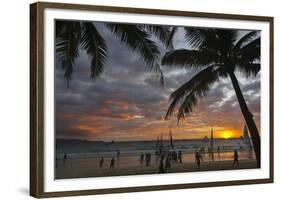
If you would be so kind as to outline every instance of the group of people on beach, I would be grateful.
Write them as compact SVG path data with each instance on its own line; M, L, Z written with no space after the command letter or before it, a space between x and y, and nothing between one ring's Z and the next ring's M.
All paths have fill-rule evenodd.
M203 158L201 154L202 150L201 148L198 152L198 149L195 153L195 162L198 169L200 169L201 163L203 160ZM239 155L237 150L235 148L233 156L233 166L239 166ZM209 159L211 156L213 162L214 160L214 156L212 151L208 149L209 155ZM220 153L220 149L221 148L217 147L217 152L219 156Z
M156 150L155 154L156 162L157 163L159 158L161 159L160 160L158 168L158 173L162 173L171 172L171 162L182 163L182 151L179 150L178 152L174 151L164 152L160 149L161 150ZM150 152L146 153L141 153L139 161L141 166L146 166L146 167L151 165L151 157L152 157ZM205 150L204 148L198 148L200 149L195 151L195 163L198 170L201 166L201 162L203 162L203 158L202 153L204 154ZM239 155L237 150L235 148L233 156L233 166L239 166ZM115 157L112 157L110 161L109 168L114 170L115 166ZM103 168L105 160L104 157L101 157L99 163L99 168ZM118 149L116 157L118 162L119 162L120 156L120 152ZM65 163L67 159L67 154L63 154L63 162ZM208 149L209 155L213 153L210 149ZM220 153L220 149L221 148L217 147L217 152ZM56 162L56 166L57 168L57 164Z
M141 154L140 158L139 162L140 160L140 165L143 165L145 161L145 166L150 166L151 162L151 153L147 153L145 154Z
M114 169L115 167L115 157L112 157L110 161L109 169L110 167L110 169ZM103 168L104 164L104 157L101 157L100 161L99 162L99 168ZM117 150L117 157L116 155L117 159L117 162L119 162L120 156L120 150Z
M166 160L164 154L162 157L161 155L161 160L160 160L158 169L159 169L158 173L162 173L171 172L171 160L167 155ZM164 165L164 160L165 160L165 164Z
M171 165L172 161L175 162L182 163L182 152L180 151L176 152L176 151L167 152L169 153L166 155L160 151L155 155L160 156L160 160L158 168L158 173L164 173L171 172Z
M111 169L115 167L115 159L113 156L110 161L109 169L110 168ZM99 168L103 168L104 164L104 157L101 157L100 161L99 162Z

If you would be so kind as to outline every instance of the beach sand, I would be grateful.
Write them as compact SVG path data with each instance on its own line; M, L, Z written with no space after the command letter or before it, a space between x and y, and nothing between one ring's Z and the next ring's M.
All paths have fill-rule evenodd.
M116 160L114 169L109 169L109 160L106 160L105 164L102 169L98 167L98 162L93 162L93 159L76 159L72 160L65 160L67 161L60 160L56 169L56 179L76 178L99 177L114 176L133 175L154 174L158 174L158 165L156 161L152 162L151 166L142 166L138 165L134 166L129 166L124 164L124 160L119 160L119 167L117 160ZM228 170L251 169L256 168L256 160L254 159L239 160L239 166L233 166L233 160L215 161L206 161L201 163L201 167L202 168L198 169L194 162L189 162L181 163L171 162L171 173L190 172L209 171L224 170ZM126 164L128 161L126 158Z

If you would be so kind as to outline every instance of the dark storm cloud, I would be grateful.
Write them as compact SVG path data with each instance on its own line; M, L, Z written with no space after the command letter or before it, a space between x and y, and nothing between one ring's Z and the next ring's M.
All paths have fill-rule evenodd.
M163 66L165 81L164 87L161 87L158 74L151 72L149 68L142 61L141 63L137 53L128 48L118 40L116 36L109 32L102 23L95 23L98 29L108 45L109 54L104 68L104 72L96 80L90 79L90 60L88 56L84 51L80 50L80 54L75 63L70 88L66 88L66 83L64 79L64 74L58 61L56 61L56 129L57 137L110 140L112 138L126 139L126 133L130 138L141 139L148 137L155 137L148 135L161 132L161 127L176 126L176 121L174 115L170 121L162 121L169 104L169 95L199 71L193 70L180 69L169 66ZM200 100L194 111L183 125L179 127L179 135L182 132L193 134L202 133L201 127L216 126L229 126L234 127L243 125L243 119L230 80L224 79L214 84L205 99ZM238 80L243 80L240 84L244 95L251 111L258 117L260 112L259 91L260 93L259 77L248 83L238 74ZM181 28L174 39L175 48L181 48L185 47L184 43L183 30ZM161 55L165 52L162 48ZM238 119L234 122L233 123L233 119ZM144 130L150 130L145 133Z

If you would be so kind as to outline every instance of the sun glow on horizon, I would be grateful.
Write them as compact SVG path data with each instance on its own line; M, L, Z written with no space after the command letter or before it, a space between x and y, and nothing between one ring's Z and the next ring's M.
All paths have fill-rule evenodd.
M221 137L225 139L228 139L234 137L235 134L231 131L227 130L226 130L224 132L223 130L220 134L220 138Z

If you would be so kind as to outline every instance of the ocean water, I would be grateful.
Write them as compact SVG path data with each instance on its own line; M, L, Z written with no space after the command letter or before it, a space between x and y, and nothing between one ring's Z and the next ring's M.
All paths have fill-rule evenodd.
M135 165L139 163L140 155L142 154L151 153L152 157L150 162L157 162L157 157L155 153L157 149L157 141L140 141L118 142L109 142L69 141L65 140L57 143L56 156L56 160L62 160L65 154L66 154L68 160L71 159L91 159L96 162L103 156L105 160L113 158L117 159L117 151L121 152L119 160L126 160L126 164L131 163ZM195 152L203 147L205 151L200 152L204 161L215 160L232 160L234 150L237 150L239 154L239 159L250 159L255 158L254 152L249 146L249 141L241 138L236 138L234 139L214 139L213 157L208 151L208 147L210 147L210 140L199 139L191 140L177 140L173 141L173 148L168 140L163 141L163 148L165 152L171 151L182 152L182 158L183 162L194 162L195 156Z

